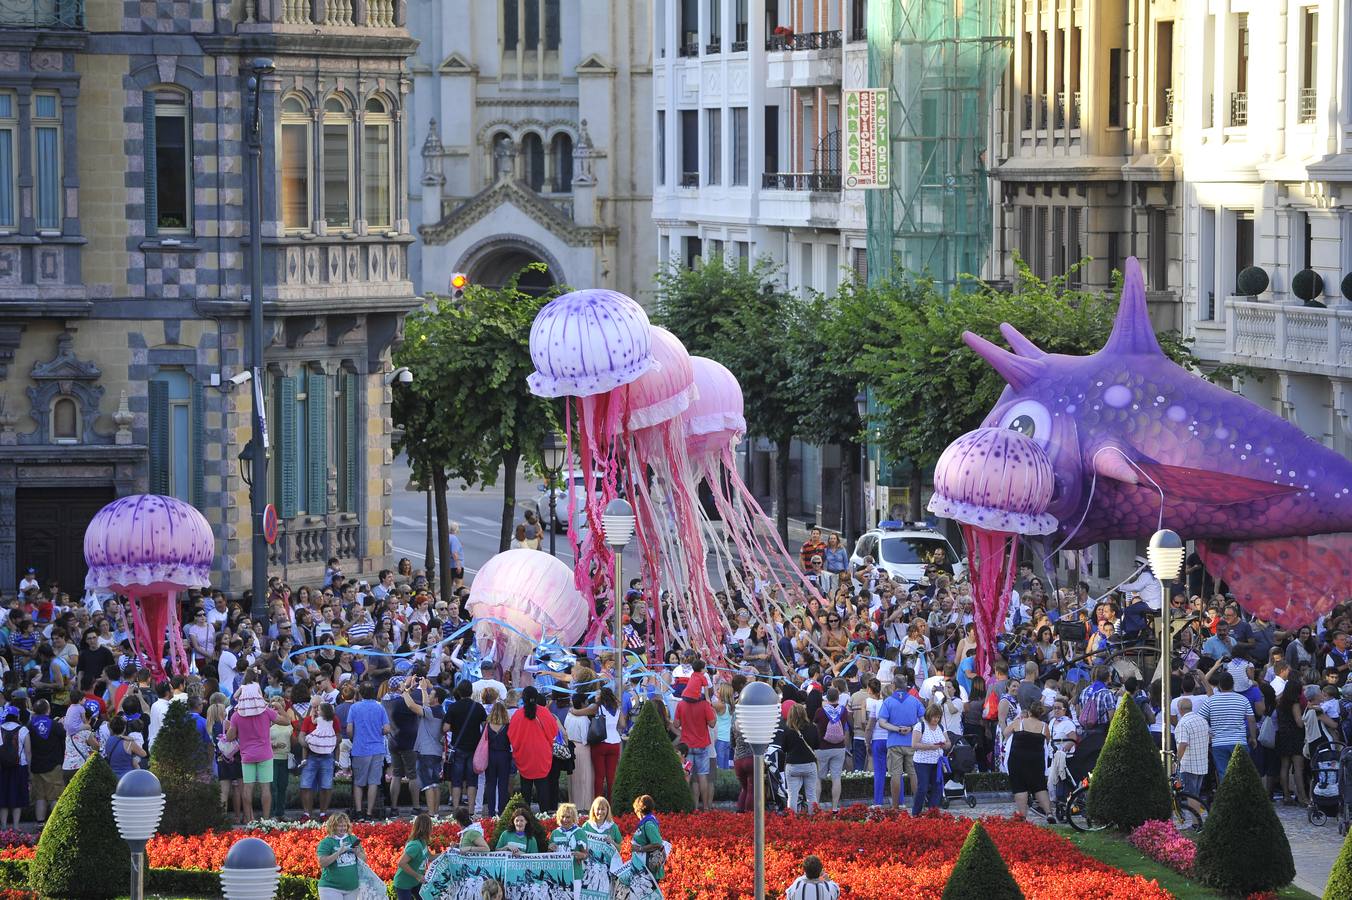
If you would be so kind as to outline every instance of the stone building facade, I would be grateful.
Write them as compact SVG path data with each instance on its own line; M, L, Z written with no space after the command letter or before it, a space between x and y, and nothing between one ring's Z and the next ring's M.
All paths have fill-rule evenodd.
M82 534L91 514L113 497L143 490L175 495L201 508L216 533L218 585L235 594L247 587L251 562L248 489L238 457L250 435L253 385L235 388L229 380L246 366L249 273L244 144L250 59L271 58L276 70L261 79L263 270L267 375L260 386L267 407L274 480L269 492L282 517L270 569L293 582L319 575L328 557L337 555L349 572L379 568L390 551L384 497L390 492L389 353L415 300L407 262L409 244L403 115L409 84L405 61L415 46L404 26L404 0L118 0L27 0L0 8L0 591L9 593L27 566L75 596L83 589Z
M413 219L422 239L415 248L414 281L420 291L446 294L451 275L462 271L474 282L498 287L528 263L545 262L549 271L522 282L532 290L563 282L574 288L610 287L644 301L651 293L656 264L655 228L652 219L651 118L648 113L652 97L651 0L597 3L580 0L409 0L409 30L421 43L413 63L414 144L409 163L414 190Z

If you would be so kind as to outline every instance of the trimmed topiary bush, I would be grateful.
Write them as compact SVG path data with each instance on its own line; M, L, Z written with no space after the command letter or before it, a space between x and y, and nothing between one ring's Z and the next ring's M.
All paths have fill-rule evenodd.
M1333 865L1323 896L1323 900L1352 900L1352 832L1345 840L1341 850Z
M521 812L525 815L527 822L526 830L527 834L534 837L541 852L547 851L549 843L549 833L538 820L520 793L514 793L494 824L494 833L486 837L491 847L496 845L497 837L504 832L513 830L512 823L517 812Z
M1023 900L1024 895L1014 880L993 841L980 822L976 821L972 826L945 886L942 896L943 900Z
M211 774L212 749L201 737L185 702L172 703L152 746L150 769L159 779L167 801L160 827L160 833L191 835L226 828L226 823L218 786Z
M1171 819L1172 805L1169 783L1160 758L1158 744L1153 741L1139 705L1125 697L1118 705L1093 772L1088 797L1088 815L1097 822L1104 822L1121 830L1130 831L1149 821Z
M651 795L658 812L692 812L694 807L692 792L686 781L680 757L655 706L656 700L644 703L619 760L612 797L612 815L620 815L630 812L635 799L645 794Z
M1296 872L1288 838L1245 747L1237 745L1213 801L1208 818L1198 838L1194 869L1196 879L1230 896L1243 896L1277 889L1293 882Z
M102 756L95 754L87 760L60 796L40 837L30 869L31 888L46 897L82 898L113 898L125 893L129 883L130 867L128 847L119 835L113 815L111 801L117 782L113 772Z

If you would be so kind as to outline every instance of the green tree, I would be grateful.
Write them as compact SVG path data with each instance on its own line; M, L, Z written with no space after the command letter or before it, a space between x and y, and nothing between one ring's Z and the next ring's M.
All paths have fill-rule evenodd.
M101 755L95 754L88 759L61 794L40 837L30 869L30 885L42 897L83 898L112 898L124 893L129 882L130 863L128 846L120 837L113 815L111 803L117 784L113 771Z
M1024 895L1014 880L996 846L980 822L976 821L972 825L942 894L943 900L969 900L974 897L983 900L1023 900Z
M785 293L778 285L774 263L763 259L749 267L725 262L721 256L717 256L691 270L674 264L658 274L655 321L678 336L691 354L718 360L736 376L742 389L749 432L767 437L776 443L775 508L780 537L787 539L788 515L789 445L799 431L799 405L786 399L785 386L794 374L789 326L801 301Z
M1283 887L1295 879L1294 861L1288 838L1245 747L1241 745L1235 748L1198 840L1194 868L1198 880L1228 896L1242 897Z
M490 841L490 846L495 846L499 836L513 830L513 820L518 812L526 817L526 834L535 838L540 852L545 852L549 846L548 832L532 811L529 804L525 803L522 793L514 793L495 823L493 834L485 837Z
M171 704L151 751L150 768L159 780L166 797L166 805L160 827L162 833L193 835L225 827L225 818L218 787L211 774L212 748L202 738L185 702L179 701Z
M1158 746L1151 738L1145 718L1139 706L1129 698L1123 698L1117 707L1093 771L1088 798L1088 814L1096 821L1105 822L1123 830L1129 830L1149 821L1170 819L1172 812L1170 788L1158 751Z
M1339 854L1334 863L1323 894L1323 900L1352 900L1352 832L1345 840Z
M908 458L921 468L931 467L952 440L979 425L1006 386L1001 377L960 339L966 329L1001 344L1000 323L1010 323L1047 353L1086 355L1101 350L1111 331L1121 295L1120 275L1109 290L1099 293L1070 288L1067 275L1044 281L1036 277L1020 259L1014 291L1005 293L969 277L961 288L945 297L931 280L899 272L885 282L869 287L851 285L837 293L843 319L855 344L856 364L878 401L869 427L876 428L880 445L891 458ZM1185 367L1198 368L1189 341L1172 332L1158 335L1164 354Z
M644 703L620 758L612 794L613 812L622 813L631 809L634 799L645 794L652 796L657 810L663 812L693 812L693 797L684 775L681 761L656 705L657 701Z
M442 585L449 585L449 524L446 495L449 483L454 480L483 487L495 484L501 471L504 490L500 550L509 546L516 504L515 485L519 464L538 465L540 444L558 420L553 404L530 393L525 378L534 370L529 351L529 332L537 311L564 289L555 287L541 297L526 293L518 285L526 271L543 271L543 263L525 268L499 290L472 284L459 302L443 297L429 297L427 305L406 319L404 342L395 354L395 364L411 368L416 381L394 392L393 419L403 428L394 449L408 454L414 479L434 490L437 513Z

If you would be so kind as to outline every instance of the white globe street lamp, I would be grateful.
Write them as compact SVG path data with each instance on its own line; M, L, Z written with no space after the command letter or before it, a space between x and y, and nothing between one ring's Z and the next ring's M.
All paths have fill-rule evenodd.
M131 850L130 900L142 900L144 892L145 849L147 841L156 833L162 817L166 801L157 777L148 770L136 769L127 773L120 779L112 799L114 817L120 835Z
M1164 529L1155 533L1150 539L1147 555L1153 574L1160 580L1162 597L1160 622L1161 632L1160 642L1161 654L1161 702L1164 718L1164 726L1161 732L1161 749L1162 759L1167 774L1171 774L1170 721L1172 659L1172 629L1170 618L1172 609L1171 582L1180 578L1186 554L1184 542L1175 531Z
M606 542L614 551L615 561L612 597L613 613L613 632L615 644L615 693L616 701L623 696L623 681L624 659L623 652L622 553L634 535L636 519L632 506L620 497L609 502L602 514L603 535Z
M273 900L281 877L274 852L267 843L257 838L244 838L233 845L227 855L220 876L222 893L226 900Z
M765 825L764 758L778 728L780 720L780 700L773 688L765 682L756 681L747 684L741 693L735 713L738 728L753 752L754 764L753 784L755 895L756 900L765 900Z

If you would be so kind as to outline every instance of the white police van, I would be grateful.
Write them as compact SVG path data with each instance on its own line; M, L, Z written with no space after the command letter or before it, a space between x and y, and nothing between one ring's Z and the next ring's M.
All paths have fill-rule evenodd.
M850 562L855 567L862 565L866 558L871 558L877 566L894 578L898 578L913 584L924 578L926 566L935 560L937 551L942 550L945 561L952 565L956 579L963 577L966 571L966 564L945 536L922 523L904 522L884 522L877 528L869 530L857 540Z

